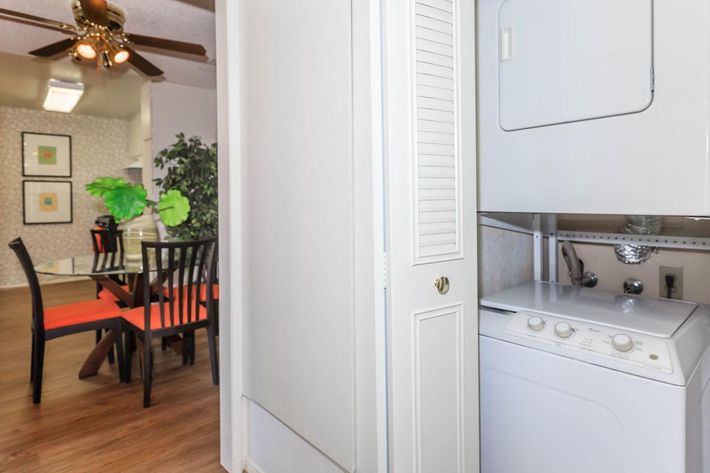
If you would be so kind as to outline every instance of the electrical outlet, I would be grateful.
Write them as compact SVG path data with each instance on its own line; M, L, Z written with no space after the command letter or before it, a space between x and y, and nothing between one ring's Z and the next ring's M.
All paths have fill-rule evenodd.
M668 297L668 290L666 280L666 276L673 276L674 278L673 286L671 289L670 299L683 299L683 268L679 267L659 267L659 290L660 296L665 298Z

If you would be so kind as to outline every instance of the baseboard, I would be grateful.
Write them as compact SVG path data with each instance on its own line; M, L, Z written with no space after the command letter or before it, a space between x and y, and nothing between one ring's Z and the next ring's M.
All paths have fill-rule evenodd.
M66 284L77 282L86 281L90 280L90 278L85 276L75 276L77 277L65 278L58 278L39 282L41 286L49 285ZM5 290L20 289L25 288L29 288L28 283L23 283L12 285L0 286L0 291Z

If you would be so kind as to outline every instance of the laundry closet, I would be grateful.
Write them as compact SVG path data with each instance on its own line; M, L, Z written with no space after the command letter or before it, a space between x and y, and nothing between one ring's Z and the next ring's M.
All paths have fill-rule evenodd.
M628 471L693 473L710 472L710 396L705 393L710 326L710 278L710 79L709 4L701 1L678 3L663 1L478 0L478 211L479 239L481 471L507 473ZM515 453L501 445L515 444Z

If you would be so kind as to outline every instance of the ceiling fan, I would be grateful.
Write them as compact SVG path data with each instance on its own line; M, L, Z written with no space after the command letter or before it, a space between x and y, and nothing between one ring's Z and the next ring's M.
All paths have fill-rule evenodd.
M96 61L97 68L102 66L107 69L127 62L149 77L162 76L164 72L135 51L132 46L141 46L204 57L206 53L204 46L198 44L128 33L123 30L126 17L122 8L105 0L73 0L71 5L76 24L73 25L28 14L0 8L0 18L58 31L70 35L68 38L29 52L29 54L40 57L50 57L65 52L78 61Z

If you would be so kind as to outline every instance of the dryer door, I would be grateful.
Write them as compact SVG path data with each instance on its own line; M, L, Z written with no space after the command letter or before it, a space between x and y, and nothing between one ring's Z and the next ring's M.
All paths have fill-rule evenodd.
M653 0L508 0L501 4L499 11L499 83L500 105L499 116L501 129L509 131L640 112L649 107L653 99Z

